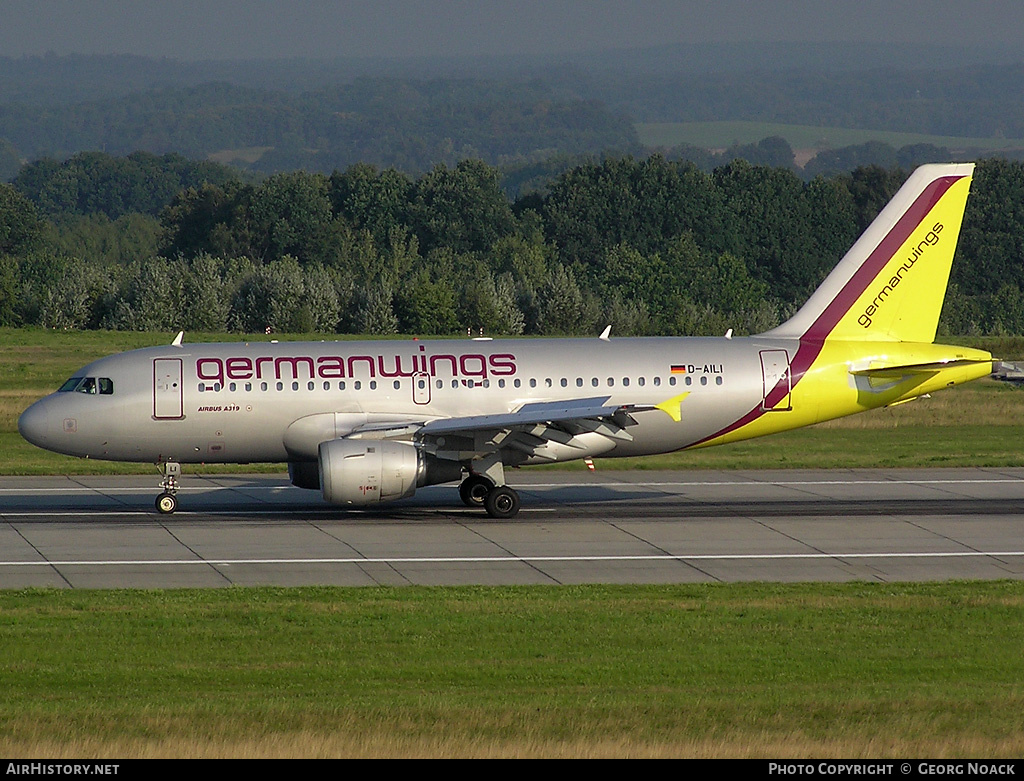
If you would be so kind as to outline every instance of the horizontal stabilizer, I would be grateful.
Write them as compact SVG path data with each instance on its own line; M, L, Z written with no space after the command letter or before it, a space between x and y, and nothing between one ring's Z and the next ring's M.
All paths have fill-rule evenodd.
M873 367L864 369L850 371L852 375L874 378L898 378L913 374L929 374L946 369L967 366L975 366L993 362L989 360L960 359L955 360L920 363Z

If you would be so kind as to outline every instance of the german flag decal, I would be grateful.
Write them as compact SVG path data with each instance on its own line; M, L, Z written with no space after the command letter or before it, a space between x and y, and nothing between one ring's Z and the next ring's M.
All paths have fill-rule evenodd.
M670 370L672 374L685 374L687 370L685 365L679 364L671 364Z

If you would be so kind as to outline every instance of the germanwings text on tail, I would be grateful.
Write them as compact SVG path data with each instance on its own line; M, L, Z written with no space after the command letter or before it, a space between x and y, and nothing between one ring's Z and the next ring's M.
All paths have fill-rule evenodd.
M979 350L933 343L973 172L973 164L942 164L918 168L799 311L786 323L762 334L740 338L608 338L579 339L207 344L173 344L109 356L83 367L56 392L34 403L18 420L22 436L40 447L80 457L156 463L164 474L157 510L174 512L181 463L287 462L293 484L321 491L326 502L362 506L409 497L421 486L458 481L461 500L499 519L515 516L521 504L517 492L506 483L505 467L589 458L637 456L710 446L761 436L908 400L990 374L992 355Z

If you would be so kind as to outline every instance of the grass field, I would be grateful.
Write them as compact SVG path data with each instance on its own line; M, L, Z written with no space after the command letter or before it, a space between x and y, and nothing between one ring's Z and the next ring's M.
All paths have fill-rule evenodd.
M720 121L716 122L638 123L636 127L640 140L645 146L670 147L685 143L708 149L726 148L734 143L746 144L757 142L765 138L776 136L784 138L794 150L835 148L875 141L887 143L896 148L911 144L928 143L954 150L973 149L989 151L1024 148L1024 140L1016 139L954 137L920 134L756 122Z
M9 757L503 756L508 757L1015 757L1024 750L1024 583L868 584L533 587L529 588L243 589L159 592L0 592L0 753Z

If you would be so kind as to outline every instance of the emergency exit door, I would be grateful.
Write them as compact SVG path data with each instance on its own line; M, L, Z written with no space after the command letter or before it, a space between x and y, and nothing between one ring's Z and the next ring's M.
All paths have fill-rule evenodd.
M431 398L430 377L427 373L416 373L412 376L413 394L413 399L414 403L421 405L429 404Z

